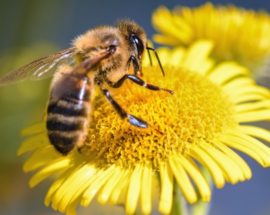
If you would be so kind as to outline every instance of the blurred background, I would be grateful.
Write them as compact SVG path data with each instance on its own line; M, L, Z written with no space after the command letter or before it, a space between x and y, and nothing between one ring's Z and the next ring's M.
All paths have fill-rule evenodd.
M28 0L0 0L0 74L3 74L35 59L70 46L70 41L76 36L97 25L104 24L113 24L120 18L131 18L143 26L150 38L154 31L151 25L151 15L154 9L163 4L170 8L177 5L198 6L206 2L204 1L173 0L169 1L145 1L141 0L131 1L118 0L112 1L107 0L91 1L83 0L79 1L71 0L48 0L44 1ZM45 183L32 190L27 185L30 175L23 174L22 167L23 158L16 156L16 151L22 140L20 133L21 129L41 119L46 104L49 82L47 80L38 82L29 82L0 88L0 214L10 215L17 214L24 215L59 214L43 205L43 201L48 185ZM250 181L234 186L227 184L223 190L215 190L211 207L210 215L236 215L240 214L251 215L265 215L270 214L270 171L260 167L254 162L246 158L253 170L253 177ZM218 4L233 4L244 8L270 11L270 1L259 0L233 1L211 1ZM108 212L108 208L101 207L95 204L90 208L99 207L99 215ZM81 211L84 214L92 214L90 209ZM113 209L117 215L122 210Z

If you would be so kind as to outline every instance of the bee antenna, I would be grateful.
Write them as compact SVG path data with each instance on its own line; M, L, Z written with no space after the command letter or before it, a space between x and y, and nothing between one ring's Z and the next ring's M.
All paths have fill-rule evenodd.
M163 68L159 57L157 52L154 48L150 47L147 46L146 48L148 52L150 63L151 66L152 64L152 60L150 55L150 51L153 51L157 60L162 73L165 78L165 73Z
M147 43L147 50L147 51L150 63L151 67L153 64L151 54L150 55L150 50L148 48L149 48Z

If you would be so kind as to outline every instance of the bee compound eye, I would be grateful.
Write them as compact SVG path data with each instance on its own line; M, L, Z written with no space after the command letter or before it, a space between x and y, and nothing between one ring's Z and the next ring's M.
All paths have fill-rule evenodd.
M144 50L144 46L142 41L139 37L134 34L132 34L130 38L131 42L136 46L138 53L139 57L141 56Z

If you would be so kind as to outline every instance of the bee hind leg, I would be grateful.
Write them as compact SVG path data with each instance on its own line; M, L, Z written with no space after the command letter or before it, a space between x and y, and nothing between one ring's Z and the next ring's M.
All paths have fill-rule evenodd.
M107 99L111 104L120 116L123 119L127 119L129 123L137 127L143 128L147 128L148 126L147 122L133 115L129 114L114 100L109 91L109 90L101 88L101 89L103 93Z

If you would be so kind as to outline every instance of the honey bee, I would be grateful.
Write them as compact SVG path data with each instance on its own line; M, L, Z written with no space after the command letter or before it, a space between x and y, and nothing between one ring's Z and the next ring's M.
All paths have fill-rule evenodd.
M72 47L48 56L36 60L16 70L9 73L0 79L0 85L5 85L14 82L29 79L37 80L47 77L53 76L51 84L46 120L47 134L50 142L55 148L59 152L64 155L68 154L75 146L79 149L83 146L89 124L91 111L91 100L95 87L98 86L103 94L111 104L122 119L126 119L130 124L142 128L148 128L147 122L133 115L128 113L113 99L108 88L117 88L121 86L125 80L129 80L139 85L151 90L163 90L169 93L173 93L173 91L147 83L141 78L142 74L141 63L143 54L145 50L154 52L162 72L164 76L164 71L155 49L147 46L147 38L143 28L133 21L129 20L120 20L116 26L102 26L91 29L73 40Z

